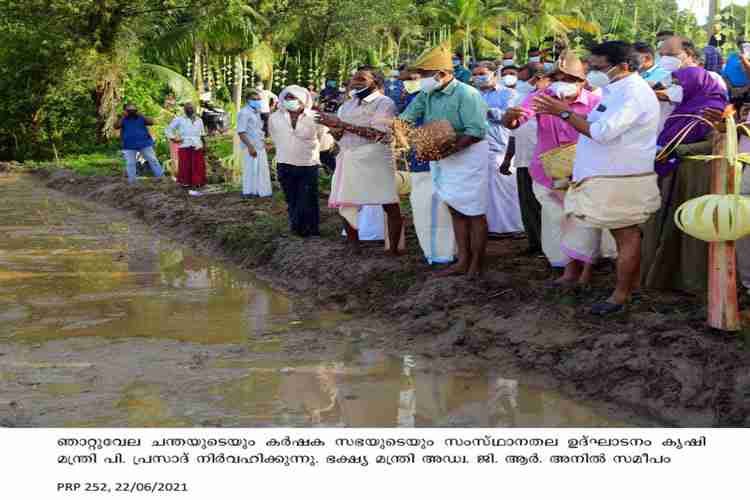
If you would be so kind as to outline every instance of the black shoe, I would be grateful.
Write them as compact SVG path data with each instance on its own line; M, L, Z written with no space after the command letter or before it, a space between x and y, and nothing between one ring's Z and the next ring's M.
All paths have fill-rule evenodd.
M609 302L601 302L593 305L590 311L592 315L603 317L621 313L625 312L626 308L625 304L617 304Z

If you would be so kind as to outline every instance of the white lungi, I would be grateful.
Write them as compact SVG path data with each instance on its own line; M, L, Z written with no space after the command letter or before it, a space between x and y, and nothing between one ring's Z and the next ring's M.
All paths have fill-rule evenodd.
M262 197L267 197L272 195L272 187L268 162L265 147L255 147L258 156L252 157L245 146L242 149L243 167L242 176L242 193L245 195L256 195Z
M489 187L487 166L489 154L489 149L487 140L483 140L455 154L441 160L430 162L434 188L439 198L456 211L466 216L477 216L486 214Z
M429 264L443 264L452 262L456 253L456 245L451 216L447 206L434 192L431 172L411 172L411 188L410 201L413 212L413 222L420 246Z

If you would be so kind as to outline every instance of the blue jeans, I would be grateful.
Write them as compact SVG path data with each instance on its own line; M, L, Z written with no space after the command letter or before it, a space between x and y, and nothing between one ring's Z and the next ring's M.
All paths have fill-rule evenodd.
M123 150L123 154L126 162L126 167L129 183L134 183L136 180L136 167L137 163L136 158L137 153L140 152L151 168L155 177L161 177L163 174L162 168L155 154L153 147L148 147L138 150Z

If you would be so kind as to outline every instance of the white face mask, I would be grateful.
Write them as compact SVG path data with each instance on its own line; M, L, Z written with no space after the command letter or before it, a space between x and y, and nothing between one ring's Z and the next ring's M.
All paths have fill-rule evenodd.
M682 66L682 62L679 58L672 56L662 56L659 62L660 67L667 71L672 72L677 71Z
M437 80L433 77L429 77L425 78L419 79L420 89L426 93L431 93L441 85L441 82Z
M683 93L683 88L679 85L671 85L666 91L667 96L672 104L680 104L682 101L684 96Z
M529 62L534 63L536 63L540 62L541 59L540 56L532 56L534 57L529 57Z
M518 81L518 77L515 75L507 75L503 77L502 78L503 84L508 87L512 87L516 85Z
M503 60L503 66L506 67L511 66L514 64L514 60L512 59L507 59Z
M611 82L607 74L601 71L594 70L589 72L587 76L587 80L592 87L597 88L604 88Z
M296 100L284 100L283 104L285 108L289 111L296 111L300 109L301 105L299 101L295 99Z
M550 84L549 90L560 99L570 98L576 96L578 93L578 86L574 83L568 82L558 81Z

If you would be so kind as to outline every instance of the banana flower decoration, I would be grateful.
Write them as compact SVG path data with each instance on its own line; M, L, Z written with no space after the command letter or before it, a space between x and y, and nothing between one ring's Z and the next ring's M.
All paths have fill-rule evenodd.
M685 202L675 212L674 219L678 228L687 234L703 241L710 242L735 241L750 234L750 198L739 195L741 184L743 163L750 163L750 154L738 152L738 130L742 130L749 135L750 129L744 124L737 124L734 115L734 109L729 105L722 116L726 126L724 155L696 155L687 158L706 161L723 160L722 167L729 169L728 175L734 175L734 192L725 194L708 194ZM695 121L683 129L688 131L676 135L674 143L670 142L662 151L661 157L668 155L689 132L690 127L699 122ZM695 117L708 123L715 129L715 125L700 117Z

